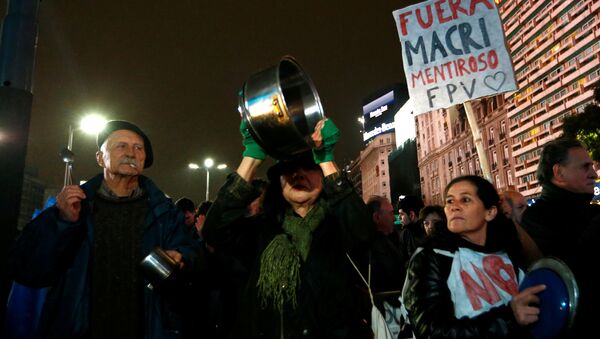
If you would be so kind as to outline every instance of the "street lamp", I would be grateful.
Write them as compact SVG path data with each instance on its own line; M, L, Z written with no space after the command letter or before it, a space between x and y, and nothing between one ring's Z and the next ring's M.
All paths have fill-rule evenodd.
M67 147L61 150L60 155L65 165L64 186L72 184L72 168L74 160L74 154L72 150L73 144L73 139L75 128L71 125L69 125L69 131ZM78 129L89 135L97 135L104 127L106 123L106 119L96 114L91 114L84 117L81 121Z
M210 174L210 170L214 165L214 160L211 158L205 158L204 162L202 167L195 163L189 163L188 166L190 169L195 170L202 168L206 169L206 193L205 200L207 201L209 200L209 196ZM227 168L227 164L220 164L215 167L219 170L222 170Z

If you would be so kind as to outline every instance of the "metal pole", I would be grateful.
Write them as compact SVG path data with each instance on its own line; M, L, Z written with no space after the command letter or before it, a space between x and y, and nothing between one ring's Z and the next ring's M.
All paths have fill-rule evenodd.
M481 135L472 106L471 101L466 101L468 102L463 103L465 110L468 122L470 126L478 156L480 161L480 165L484 178L493 183L492 177L486 153Z
M206 201L209 201L209 181L210 175L209 168L207 167L205 167L206 171Z
M72 162L68 161L70 162L65 162L64 184L64 186L71 184L71 178ZM73 137L74 131L72 125L69 125L69 133L67 149L72 152Z

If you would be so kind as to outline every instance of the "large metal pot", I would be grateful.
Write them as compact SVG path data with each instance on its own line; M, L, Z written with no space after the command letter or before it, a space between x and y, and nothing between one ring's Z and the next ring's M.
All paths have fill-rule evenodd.
M318 95L313 83L294 58L290 56L284 56L277 65L254 74L244 84L239 95L239 106L242 117L246 122L250 132L258 143L270 156L280 160L293 158L297 155L311 149L313 145L311 136L318 121L324 118L324 112Z

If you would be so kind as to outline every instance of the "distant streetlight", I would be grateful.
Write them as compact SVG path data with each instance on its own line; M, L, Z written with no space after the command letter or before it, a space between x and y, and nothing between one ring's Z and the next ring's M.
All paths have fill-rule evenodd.
M72 150L73 146L73 140L75 128L71 125L69 125L69 131L67 147L60 151L60 155L65 165L64 186L72 184L72 168L74 160L74 154ZM105 118L97 114L89 114L82 119L78 128L77 129L82 131L86 134L92 135L96 135L103 129L107 122Z
M189 162L188 167L193 170L197 170L203 167L206 171L206 195L205 200L208 201L209 199L210 176L210 170L214 165L215 164L213 159L211 158L206 158L204 161L204 166L199 166L198 164L194 163L190 163ZM220 164L215 167L219 170L222 170L227 168L227 164Z

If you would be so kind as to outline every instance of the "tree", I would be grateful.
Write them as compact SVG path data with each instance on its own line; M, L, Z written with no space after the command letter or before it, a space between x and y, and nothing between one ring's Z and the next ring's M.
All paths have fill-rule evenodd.
M594 99L595 103L586 106L583 113L576 115L570 116L564 119L563 134L565 136L576 138L580 141L587 145L588 149L593 160L600 163L600 82L595 86L594 93Z

